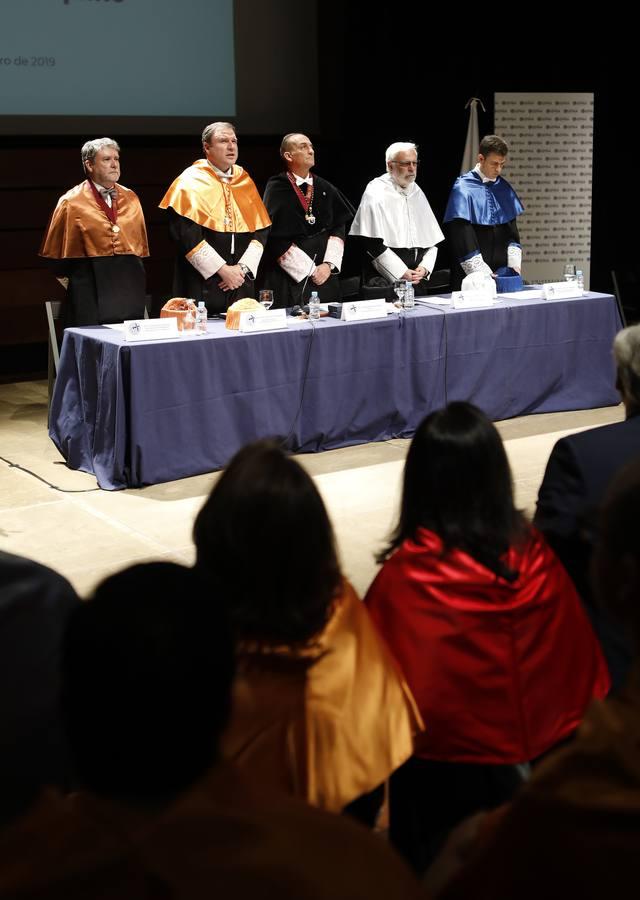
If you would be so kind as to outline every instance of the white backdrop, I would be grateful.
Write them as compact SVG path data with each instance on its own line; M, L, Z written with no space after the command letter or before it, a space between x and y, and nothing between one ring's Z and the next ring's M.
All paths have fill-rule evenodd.
M525 207L525 213L517 220L523 248L523 278L529 283L562 280L565 264L573 263L584 272L585 286L589 286L591 242L593 119L593 93L495 93L495 132L506 140L510 147L509 162L505 175L520 197Z

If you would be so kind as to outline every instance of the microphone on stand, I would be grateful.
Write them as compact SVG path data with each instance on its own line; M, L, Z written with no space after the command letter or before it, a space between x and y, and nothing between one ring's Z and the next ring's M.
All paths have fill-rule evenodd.
M304 280L301 293L301 299L304 300L304 293L309 278L315 267L315 262L318 252L317 250L313 255L311 267ZM302 305L296 305L292 307L291 314L293 316L297 316L309 313L309 308L307 303Z

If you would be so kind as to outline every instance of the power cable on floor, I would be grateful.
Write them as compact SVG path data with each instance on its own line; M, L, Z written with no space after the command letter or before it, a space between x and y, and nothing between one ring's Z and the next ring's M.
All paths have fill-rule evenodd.
M15 468L32 476L45 484L52 489L64 493L84 493L102 490L98 487L87 489L65 489L53 484L41 476L17 463L12 462L4 457L0 456L0 460L4 462L11 468Z

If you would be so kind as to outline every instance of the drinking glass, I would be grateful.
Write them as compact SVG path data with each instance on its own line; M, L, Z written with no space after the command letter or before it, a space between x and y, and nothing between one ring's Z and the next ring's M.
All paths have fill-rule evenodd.
M259 301L265 310L269 310L273 304L274 300L273 291L268 289L264 289L259 291Z
M576 277L576 269L575 264L566 264L564 270L564 280L568 282L575 281Z
M405 283L403 279L399 281L395 281L393 286L399 302L400 307L403 307L404 303L405 291Z

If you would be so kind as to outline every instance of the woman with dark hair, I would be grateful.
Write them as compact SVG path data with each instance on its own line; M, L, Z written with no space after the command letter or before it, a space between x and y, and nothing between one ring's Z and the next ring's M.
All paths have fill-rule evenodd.
M610 679L596 640L569 577L544 540L515 507L508 461L498 432L484 414L468 403L456 402L426 417L416 432L407 457L399 521L380 560L385 563L367 593L366 604L400 664L428 727L416 740L414 756L390 780L391 839L417 870L424 870L452 825L477 809L499 805L511 795L521 779L516 765L529 762L572 734L592 698L606 695Z
M197 517L194 529L198 566L215 589L215 596L224 598L238 646L238 665L231 723L223 740L223 753L257 777L326 810L338 811L378 786L412 754L412 734L422 727L413 699L362 603L340 573L331 525L321 498L310 476L274 442L261 441L244 448L233 458Z

